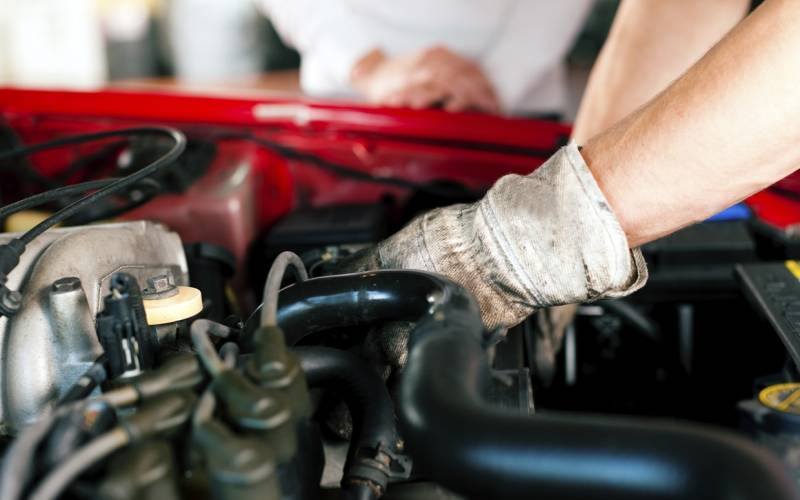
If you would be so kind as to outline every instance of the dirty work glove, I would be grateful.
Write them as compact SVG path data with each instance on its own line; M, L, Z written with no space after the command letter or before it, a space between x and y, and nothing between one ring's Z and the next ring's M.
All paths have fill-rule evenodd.
M469 290L477 300L484 324L488 330L507 329L519 323L539 308L623 296L641 288L648 277L643 257L638 249L630 250L623 230L574 143L561 149L539 168L527 176L507 175L498 180L479 202L436 209L420 216L397 233L373 248L356 255L346 266L346 271L362 271L378 269L415 269L435 272L446 276ZM392 363L404 364L404 348L402 339L384 339L380 341Z

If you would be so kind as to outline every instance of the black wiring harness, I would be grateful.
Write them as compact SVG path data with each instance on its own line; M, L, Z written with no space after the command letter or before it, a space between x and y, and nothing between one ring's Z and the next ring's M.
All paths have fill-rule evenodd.
M12 316L21 307L21 296L18 291L10 290L6 285L9 273L18 265L19 260L27 245L47 230L63 222L99 200L129 188L158 173L175 162L185 149L187 140L183 133L173 128L165 127L138 127L69 136L34 145L17 147L4 151L0 151L0 162L31 155L42 151L111 138L145 135L152 136L163 136L172 140L173 146L164 154L144 167L122 178L96 181L58 188L26 199L1 209L6 216L19 210L42 204L62 196L94 189L94 191L76 200L39 223L18 237L0 247L0 316Z

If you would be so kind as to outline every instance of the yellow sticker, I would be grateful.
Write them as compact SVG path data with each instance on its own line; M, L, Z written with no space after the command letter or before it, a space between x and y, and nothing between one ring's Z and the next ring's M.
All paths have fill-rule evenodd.
M799 261L793 260L786 260L785 264L788 270L799 280L800 280L800 263L797 262Z

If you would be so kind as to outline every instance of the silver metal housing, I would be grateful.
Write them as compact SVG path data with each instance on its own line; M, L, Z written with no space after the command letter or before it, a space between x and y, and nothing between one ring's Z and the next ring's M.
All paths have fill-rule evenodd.
M30 421L69 388L102 352L96 336L94 323L96 315L102 308L102 299L108 293L110 276L121 270L132 275L143 285L148 278L162 274L170 274L177 285L188 285L188 269L180 237L159 224L138 221L61 229L49 230L29 245L16 268L9 276L8 288L19 290L22 295L22 307L13 318L0 318L0 340L2 352L0 365L0 434L12 433L22 425ZM74 279L53 287L55 281L69 277L79 278L81 286L75 286ZM0 234L0 245L17 235Z

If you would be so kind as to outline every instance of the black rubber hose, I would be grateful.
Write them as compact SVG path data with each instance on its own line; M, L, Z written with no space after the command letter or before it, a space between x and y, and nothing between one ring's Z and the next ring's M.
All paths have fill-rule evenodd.
M383 381L374 370L353 353L325 347L299 347L292 350L297 356L310 388L341 388L343 397L353 419L354 431L341 484L343 493L342 499L374 500L380 497L387 485L389 477L382 467L375 467L374 457L379 456L386 450L395 453L397 439L396 422L392 400ZM362 476L365 471L362 457L367 457L368 477L377 482L371 483Z
M456 301L463 306L470 300L460 288L455 288L447 281L434 274L414 271L382 271L343 275L310 279L298 285L290 286L282 291L279 298L278 323L286 335L287 345L295 345L311 334L337 327L365 325L387 321L415 321L425 316L433 301L443 300L449 303L449 307L455 307L452 296L455 291L461 299Z
M579 499L707 499L799 499L794 481L778 458L749 440L724 431L692 424L667 421L561 413L538 414L528 418L487 406L484 398L490 371L479 328L474 322L453 314L453 321L438 321L428 318L418 324L412 335L408 361L400 383L399 412L401 430L416 466L446 487L472 498L498 497L507 499L538 498Z
M358 484L358 485L343 491L340 498L344 500L374 500L380 496L371 488L365 484Z
M397 439L396 422L393 403L384 382L373 369L353 353L326 347L298 347L293 349L299 360L309 387L333 387L342 389L342 394L354 421L354 445L356 450L360 448L375 449L382 447L394 451Z
M695 425L640 419L567 414L539 414L533 417L522 417L487 406L483 397L489 374L477 305L461 288L444 278L422 272L385 271L306 280L282 292L278 323L297 341L307 332L384 320L418 320L411 337L409 359L401 379L399 413L402 434L418 469L454 492L475 498L495 498L624 499L756 499L786 500L799 498L795 483L782 463L772 454L742 437L720 430Z

